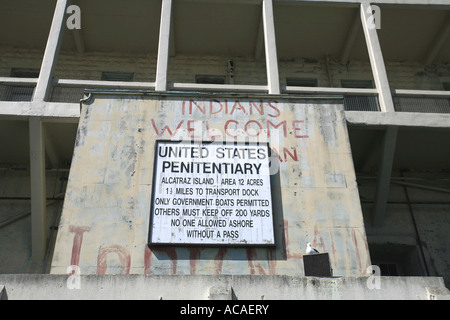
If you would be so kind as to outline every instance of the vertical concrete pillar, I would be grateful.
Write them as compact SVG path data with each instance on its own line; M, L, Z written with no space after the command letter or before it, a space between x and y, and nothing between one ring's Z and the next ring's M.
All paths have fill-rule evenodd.
M167 78L169 57L170 43L171 26L172 0L163 0L162 3L161 16L160 29L158 50L157 67L156 76L155 91L167 91Z
M389 84L385 66L376 28L373 27L372 18L372 11L369 2L362 2L360 6L360 10L362 25L366 41L367 48L375 83L379 96L380 107L382 112L395 112L394 106Z
M52 77L58 54L61 41L65 27L65 17L68 4L70 0L58 0L56 6L48 39L40 71L39 77L35 91L33 101L38 102L46 101L51 88Z
M381 227L383 224L387 207L388 195L389 195L390 183L394 158L397 140L398 131L398 127L387 127L383 137L381 154L379 162L376 191L374 206L372 212L372 221L374 227Z
M264 38L265 46L266 66L267 74L268 90L269 94L280 94L280 87L279 76L278 63L276 42L275 33L274 19L273 2L272 0L263 0L262 2Z
M30 152L30 167L31 189L31 210L32 256L33 262L37 263L42 262L45 256L46 246L46 191L45 168L45 155L44 132L43 124L41 118L37 117L30 117L29 122Z

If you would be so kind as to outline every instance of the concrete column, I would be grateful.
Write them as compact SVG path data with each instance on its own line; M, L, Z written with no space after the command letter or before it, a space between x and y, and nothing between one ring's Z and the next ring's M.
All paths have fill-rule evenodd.
M277 51L275 33L274 21L273 0L263 0L262 3L264 37L265 47L266 66L267 74L268 90L269 94L280 94L280 87L278 65Z
M397 141L398 127L387 127L383 139L382 143L381 156L379 160L379 164L376 190L375 201L372 213L372 221L374 227L380 227L383 225L386 211L392 171L393 163Z
M65 17L67 8L70 0L58 0L56 6L50 31L44 55L40 71L40 75L38 81L35 91L33 101L38 102L42 102L47 100L50 91L54 68L55 67L61 41L65 27Z
M44 132L43 124L40 117L31 117L29 120L30 156L31 199L31 210L32 256L33 262L38 263L44 260L46 249L46 191L45 168L45 155Z
M380 106L382 112L395 112L394 106L389 84L381 48L376 29L369 23L372 21L371 17L372 13L369 2L363 2L360 6L360 10L362 25L365 37L374 79L377 90L378 90Z
M433 63L439 53L449 37L450 37L450 14L449 14L446 21L445 25L440 29L439 33L436 38L432 44L430 49L426 56L425 60L425 64L428 65Z
M161 16L160 29L158 50L157 67L156 76L155 91L167 91L167 84L168 64L169 60L170 40L171 26L172 0L163 0L162 3Z
M354 46L357 36L361 29L361 22L360 13L358 12L355 16L351 27L347 35L347 38L341 54L340 63L344 65L347 64L350 56L350 54Z

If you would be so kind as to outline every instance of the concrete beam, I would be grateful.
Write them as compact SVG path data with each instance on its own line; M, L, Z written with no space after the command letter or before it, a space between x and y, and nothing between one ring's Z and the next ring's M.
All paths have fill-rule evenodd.
M86 50L85 45L85 43L82 30L80 29L74 29L72 32L77 50L78 53L80 54L84 54Z
M432 64L436 58L446 41L448 41L450 36L450 15L449 15L446 20L445 24L444 25L440 30L438 35L436 36L434 41L424 60L426 65Z
M354 46L355 41L359 32L360 32L361 28L361 23L360 12L358 11L355 16L353 20L352 25L350 29L347 33L347 38L341 54L340 63L344 65L348 63L351 52Z
M0 119L19 119L22 117L35 117L37 116L42 118L46 121L69 122L74 123L78 123L80 115L80 103L44 103L34 104L30 102L0 102Z
M387 127L383 137L381 157L380 156L376 190L375 201L372 213L372 221L374 227L381 227L383 224L385 216L389 191L393 162L394 158L398 132L398 127Z
M378 156L377 156L382 146L382 141L383 137L380 133L380 135L376 135L365 145L364 156L359 165L361 172L371 172L376 169L379 161ZM382 130L377 130L377 131L382 133Z
M364 1L360 6L360 11L362 26L365 36L369 56L375 83L379 96L380 107L382 112L395 112L392 96L387 75L382 52L376 29L368 23L372 21L371 18L372 10L369 8L371 3Z
M259 20L258 25L258 29L255 42L254 56L255 60L260 60L263 58L264 48L264 29L263 25L262 16Z
M86 50L84 38L82 29L73 29L72 31L72 35L73 35L77 51L80 54L84 54ZM79 5L79 0L72 0L71 3L71 4L80 6Z
M170 57L175 57L176 55L176 47L175 28L175 18L173 17L173 13L172 11L171 23L170 36L169 53Z
M158 51L157 66L155 88L156 91L167 91L167 78L169 57L171 26L172 4L172 0L163 0L162 2L160 27L159 42Z
M29 120L30 156L31 199L31 212L32 256L33 262L36 263L42 262L45 256L46 248L46 188L45 165L45 155L44 128L41 118L37 117L31 117Z
M60 161L60 157L58 153L57 149L54 144L52 139L48 133L48 129L44 128L44 135L45 141L44 139L45 147L45 152L50 162L50 164L52 168L59 168Z
M40 102L46 101L52 85L52 78L54 69L58 55L61 41L65 27L65 21L66 11L69 1L70 0L58 0L56 6L48 39L42 63L39 77L35 91L33 101Z
M275 34L274 20L273 1L271 0L262 0L263 14L263 20L264 38L265 48L266 64L267 76L268 88L269 94L280 94L280 89L279 74L278 65L277 50Z
M437 6L443 6L448 5L448 0L371 0L370 2L374 4L384 4L407 5L416 5ZM347 4L348 5L359 5L361 2L361 0L272 0L275 2L280 2L284 4L304 4L315 3L319 2L332 4L333 3L340 6ZM227 3L250 4L257 4L262 0L178 0L184 2L190 2Z

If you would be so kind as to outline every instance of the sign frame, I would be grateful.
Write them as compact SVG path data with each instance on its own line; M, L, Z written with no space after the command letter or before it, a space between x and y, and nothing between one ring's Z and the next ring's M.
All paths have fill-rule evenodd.
M257 142L253 143L249 142L240 142L236 141L232 142L222 141L197 141L193 140L189 141L160 139L161 140L155 140L154 149L153 175L152 180L152 187L150 203L148 238L147 243L148 247L203 247L207 248L216 247L241 248L274 248L277 246L275 222L275 213L273 199L273 190L272 175L269 175L270 203L272 231L273 243L192 243L168 242L152 242L152 229L154 217L155 201L155 196L158 162L158 148L160 144L167 143L171 143L176 144L182 142L194 145L208 145L239 146L243 146L247 145L252 146L266 146L268 151L267 160L270 163L271 156L273 151L271 150L269 142Z

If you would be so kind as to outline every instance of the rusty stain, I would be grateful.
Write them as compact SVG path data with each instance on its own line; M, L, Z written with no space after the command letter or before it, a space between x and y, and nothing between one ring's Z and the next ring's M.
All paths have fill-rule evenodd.
M314 233L313 246L315 246L317 248L321 248L322 253L327 251L325 245L324 241L322 237L321 235L320 237L320 231L319 233L318 227L316 224L314 227Z
M285 249L287 259L301 259L303 258L302 254L296 253L294 254L290 253L289 244L289 222L286 220L284 220L284 224L285 240L285 245L286 251Z
M201 249L197 248L191 248L190 250L189 248L190 256L190 273L191 275L195 275L196 271L196 266L197 262L200 258L201 254Z
M276 251L273 249L267 249L266 251L268 264L269 270L269 274L271 275L275 275L276 273L276 258L275 260Z
M336 262L337 257L337 253L334 242L332 230L329 230L330 239L331 245L331 254L332 266L336 266L337 264L337 260Z
M151 250L158 252L166 254L169 258L171 263L171 270L170 274L174 275L177 274L177 253L175 248L168 247L164 248L160 247L162 248L154 248Z
M215 263L215 274L220 274L222 273L223 265L223 260L225 255L227 251L225 248L219 248L217 254L214 259Z
M362 272L362 266L361 259L359 251L358 244L356 236L355 231L353 228L351 231L353 243L354 245L356 257L356 260L358 268L359 271Z
M263 275L267 274L266 273L265 271L260 264L261 263L257 263L255 267L255 264L254 261L257 257L257 252L254 248L250 248L246 250L246 254L249 268L250 268L250 274L253 275L256 273L255 268L258 270L258 274Z

